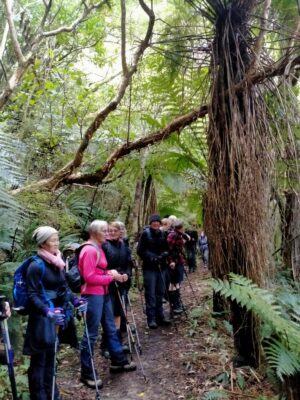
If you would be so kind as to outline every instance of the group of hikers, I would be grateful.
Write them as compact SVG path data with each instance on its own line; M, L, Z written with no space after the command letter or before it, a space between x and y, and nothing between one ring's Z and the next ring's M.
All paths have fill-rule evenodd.
M128 349L122 341L122 332L126 331L126 312L131 279L133 262L124 224L118 221L109 223L101 220L93 220L88 229L89 238L84 244L69 247L74 253L73 260L80 274L80 297L73 293L68 284L69 257L59 251L59 235L57 230L49 226L41 226L34 231L32 237L37 247L37 255L31 258L26 273L26 280L28 299L26 310L28 321L24 342L23 354L30 356L30 365L28 371L28 377L30 396L31 400L59 400L60 396L55 377L56 373L56 361L57 343L68 343L78 348L73 308L83 320L85 328L80 345L81 380L85 385L98 391L103 385L94 364L95 343L98 337L100 325L102 326L101 353L110 359L110 373L136 371L136 364L128 358ZM199 237L195 226L185 232L183 223L174 216L161 219L157 213L149 217L149 224L143 230L137 243L136 251L142 261L143 281L148 329L156 329L159 325L168 326L172 321L164 315L163 300L170 302L170 318L184 312L180 294L180 287L186 273L185 264L191 274L196 271L196 254L198 245L202 256L204 268L208 266L208 242L205 233L201 229ZM5 316L10 317L9 305L5 303Z

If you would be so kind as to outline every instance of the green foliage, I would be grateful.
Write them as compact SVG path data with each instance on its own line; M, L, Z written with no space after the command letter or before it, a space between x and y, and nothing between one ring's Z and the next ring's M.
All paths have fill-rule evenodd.
M213 390L211 391L205 392L205 393L202 398L202 400L212 400L227 399L229 398L228 394L223 391L219 390Z
M262 332L262 343L264 347L267 360L270 366L274 369L279 379L283 381L284 375L290 376L300 371L300 328L299 324L283 317L282 309L271 292L260 288L250 280L242 276L231 273L229 276L230 281L212 280L212 286L214 291L231 300L236 302L259 317L262 325L261 334Z
M246 386L246 384L244 376L238 371L236 377L236 381L239 388L243 391L245 390Z

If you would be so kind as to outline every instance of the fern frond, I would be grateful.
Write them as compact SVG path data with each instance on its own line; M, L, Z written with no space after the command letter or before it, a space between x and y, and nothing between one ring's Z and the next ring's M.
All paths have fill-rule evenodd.
M300 358L295 355L292 351L285 347L283 343L279 341L274 339L266 340L264 345L266 357L269 364L276 372L277 376L283 381L283 375L290 376L295 374L300 371Z
M214 400L227 399L229 398L228 394L220 390L214 390L206 392L202 398L202 400Z
M278 337L280 340L265 341L267 358L272 368L274 368L279 378L282 379L283 375L291 375L300 370L300 325L295 322L283 317L282 307L278 304L272 292L260 288L248 278L230 273L230 281L213 280L212 286L215 291L225 297L235 301L240 305L255 314L261 321L263 327L269 328L261 330L267 332L267 337Z

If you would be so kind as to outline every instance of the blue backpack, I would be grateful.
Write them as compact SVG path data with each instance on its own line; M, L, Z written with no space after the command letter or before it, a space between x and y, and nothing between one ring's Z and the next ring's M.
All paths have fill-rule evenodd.
M40 282L42 286L43 292L44 290L41 280L42 281L45 269L45 265L43 260L38 256L31 256L24 261L16 270L14 274L13 291L14 306L18 312L22 315L28 314L28 304L29 300L28 296L28 292L26 276L29 265L34 261L38 266L41 270Z

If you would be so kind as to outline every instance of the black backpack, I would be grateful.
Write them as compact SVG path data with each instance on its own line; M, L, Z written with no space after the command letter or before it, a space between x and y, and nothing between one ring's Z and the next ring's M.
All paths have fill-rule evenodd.
M91 243L83 243L79 248L75 250L75 252L74 256L69 259L68 262L68 269L66 272L66 279L71 290L75 293L80 293L81 291L81 287L84 283L84 279L80 274L78 263L79 263L79 258L80 252L82 248L88 245L95 247L97 250L97 262L96 264L97 266L100 260L100 254L99 250L96 245L95 245Z

